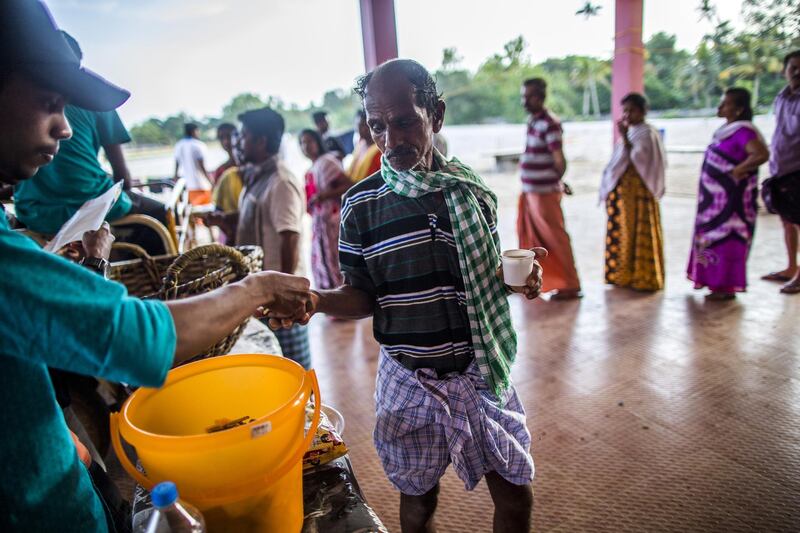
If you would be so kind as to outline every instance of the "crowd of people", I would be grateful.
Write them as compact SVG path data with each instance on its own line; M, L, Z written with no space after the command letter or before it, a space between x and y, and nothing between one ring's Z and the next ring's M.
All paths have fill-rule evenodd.
M798 188L800 177L800 51L792 51L783 59L783 73L788 85L775 98L776 125L770 148L754 123L750 91L736 87L725 90L716 114L726 122L715 132L705 154L700 173L697 212L686 274L696 289L709 288L708 300L731 300L748 286L746 265L756 225L760 166L769 161L770 178L763 183L763 196L769 210L782 216L788 259L787 269L763 275L761 279L784 282L781 293L800 294L800 270L797 265L798 216ZM659 201L665 193L667 157L659 131L646 121L648 107L645 95L630 93L621 100L622 117L617 123L618 140L600 183L600 201L605 203L608 216L605 257L605 280L607 284L643 291L663 290L665 279L663 239ZM571 191L561 179L566 171L561 124L544 106L547 90L545 79L533 78L522 83L521 100L529 114L526 148L519 161L522 184L517 225L520 247L543 246L550 254L540 261L547 274L542 291L552 293L551 299L581 298L580 284L561 206L561 195Z
M583 297L561 203L567 166L560 121L546 109L547 82L539 77L523 81L521 102L530 115L520 169L522 184L517 225L520 247L533 250L537 260L523 287L503 284L497 196L474 170L448 154L441 132L447 107L430 72L413 60L390 60L358 79L355 90L364 106L353 116L357 139L347 171L342 164L351 149L331 134L324 111L311 117L316 127L300 131L297 142L309 165L304 182L293 175L280 158L285 121L273 108L253 109L218 127L216 136L228 157L215 171L206 169L206 150L196 125L189 123L175 149L175 177L184 179L191 204L215 206L201 217L228 244L260 246L264 250L263 271L203 295L170 302L144 301L128 296L122 285L104 279L113 236L108 226L84 234L77 263L44 250L0 217L0 298L4 312L0 340L2 425L11 431L0 443L0 528L4 530L125 531L127 517L115 512L115 496L78 437L69 430L55 391L51 368L154 388L162 384L169 369L226 335L246 317L260 312L275 331L283 353L308 369L312 364L306 325L314 313L345 320L370 317L379 346L374 443L388 479L401 494L400 519L403 531L434 531L440 479L450 464L469 491L485 478L494 504L494 531L529 531L531 522L534 468L524 407L509 376L518 348L507 298L514 291L531 300L548 291L556 301ZM83 67L79 44L57 28L43 3L27 0L6 0L0 12L0 182L13 187L16 216L28 229L52 235L83 203L122 181L125 187L108 216L109 222L139 212L165 222L165 206L133 190L120 145L131 140L115 111L130 94ZM750 93L742 88L727 89L717 112L726 122L714 135L702 164L696 220L687 274L696 288L709 287L709 299L728 300L746 288L746 263L755 227L759 166L769 160L772 178L764 185L766 204L784 219L789 266L764 278L786 282L781 292L800 293L800 272L796 263L798 211L795 202L800 174L800 56L797 50L784 58L785 89L776 98L776 130L769 148L753 123ZM665 192L666 156L659 132L647 122L647 99L633 92L623 98L617 145L601 179L600 196L608 212L604 281L644 292L663 289L666 277L659 201ZM305 213L311 215L311 283L304 276L300 253ZM96 158L102 146L114 172L108 177Z

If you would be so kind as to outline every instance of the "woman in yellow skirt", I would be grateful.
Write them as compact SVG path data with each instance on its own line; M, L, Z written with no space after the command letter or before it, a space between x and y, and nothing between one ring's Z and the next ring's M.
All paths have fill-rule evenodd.
M623 113L622 118L617 124L620 134L620 139L615 147L611 160L604 172L600 190L600 200L605 202L608 215L605 262L605 281L610 284L645 291L663 290L665 277L663 247L663 235L658 201L664 194L666 157L659 132L645 121L648 106L645 97L637 93L631 93L622 98Z

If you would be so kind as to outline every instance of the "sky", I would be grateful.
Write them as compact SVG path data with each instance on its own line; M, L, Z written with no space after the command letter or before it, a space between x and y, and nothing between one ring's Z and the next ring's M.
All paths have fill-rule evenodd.
M46 0L59 26L77 38L84 52L84 65L132 92L132 98L118 110L129 126L151 116L164 117L183 111L195 117L218 116L223 106L235 95L244 92L275 96L286 102L303 106L319 101L326 90L351 87L355 78L364 72L359 0L106 0ZM527 42L529 56L535 61L575 54L610 57L613 51L614 0L593 0L603 6L599 16L587 20L574 14L586 0L395 0L399 56L416 59L431 70L440 66L443 48L456 47L464 67L475 70L486 58L501 51L503 44L521 34ZM660 31L676 34L678 47L693 50L712 26L699 18L696 8L700 0L645 0L644 38ZM739 20L741 0L716 0L722 18Z

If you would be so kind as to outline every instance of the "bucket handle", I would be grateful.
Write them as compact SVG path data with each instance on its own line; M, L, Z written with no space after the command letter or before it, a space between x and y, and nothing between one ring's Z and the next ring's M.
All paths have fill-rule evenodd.
M110 429L112 444L121 465L139 484L149 491L156 485L150 480L132 464L122 445L119 428L119 417L122 415L118 412L110 414Z
M303 456L310 446L318 428L321 412L321 405L319 385L315 371L312 369L307 371L306 376L311 382L311 390L314 396L315 406L310 427L297 451L290 456L285 462L269 474L269 479L260 486L260 490L264 490L288 473L291 468L301 461ZM123 468L142 486L149 491L156 485L136 468L130 461L122 446L119 429L119 419L120 413L112 413L110 417L110 427L112 444ZM252 486L258 479L253 479L234 487L225 487L220 489L220 493L224 494L226 499L235 500L248 495L252 490ZM204 494L200 495L186 494L187 499L193 503L201 501L214 499L215 495Z

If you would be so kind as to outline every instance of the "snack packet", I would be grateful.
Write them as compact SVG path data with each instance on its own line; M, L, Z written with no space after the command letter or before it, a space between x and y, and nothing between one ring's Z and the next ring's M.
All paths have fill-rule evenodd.
M342 456L348 453L348 449L341 437L325 413L321 411L319 424L315 435L309 448L304 455L303 460L303 469L307 470L329 462ZM310 403L306 408L306 428L310 428L314 407Z

